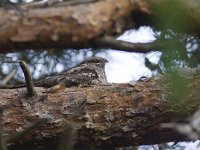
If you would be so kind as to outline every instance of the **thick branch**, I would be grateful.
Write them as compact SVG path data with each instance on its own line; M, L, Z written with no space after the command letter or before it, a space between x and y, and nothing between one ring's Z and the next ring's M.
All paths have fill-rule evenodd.
M45 8L25 9L20 10L20 9L9 10L7 9L0 9L0 47L1 51L11 49L24 49L29 48L33 49L44 48L84 48L91 47L91 41L105 34L108 35L115 35L120 33L130 25L132 21L130 13L138 8L135 2L131 3L131 1L127 0L107 0L103 1L99 0L99 1L91 3L74 5L69 5L61 7L49 7Z
M165 29L167 24L169 24L169 20L171 20L169 28L174 28L178 30L193 33L199 33L199 10L200 4L194 0L188 1L176 0L173 7L174 11L179 11L172 16L170 12L162 15L160 15L160 11L154 11L158 8L166 1L154 0L100 0L92 2L80 3L73 5L65 5L50 7L34 7L22 6L17 9L0 9L0 53L8 51L6 50L25 49L64 48L73 48L78 49L95 47L97 44L99 48L101 45L93 42L94 41L98 41L103 36L114 36L118 35L127 29L139 25L143 25L162 26L163 23ZM118 45L112 43L113 41L109 44L102 43L103 48L106 46L121 50L125 48L126 51L146 52L151 51L152 45L149 43L143 44L146 46L136 44L132 46L128 43L123 43L119 42ZM156 15L157 17L163 20L156 20ZM167 7L160 7L162 8L167 8ZM155 47L159 49L159 46Z
M21 131L29 124L34 122L38 118L48 118L50 121L46 124L32 133L27 135L22 139L20 139L14 143L13 149L21 149L27 145L34 145L34 143L38 143L37 147L43 147L40 149L55 149L58 145L58 138L67 124L71 124L77 131L78 135L76 145L77 149L96 149L100 148L105 149L113 149L118 146L129 146L141 144L149 144L172 141L178 141L187 140L187 138L171 129L161 128L160 124L184 120L188 115L188 111L193 112L196 110L199 104L199 80L199 73L188 71L190 78L194 77L190 88L194 91L188 95L190 98L195 100L194 105L192 100L189 105L185 104L183 109L187 111L184 119L181 113L181 119L177 112L181 111L175 107L169 107L169 105L166 101L167 95L166 87L167 83L165 78L158 77L144 82L139 82L133 85L125 84L115 84L103 86L80 87L76 87L61 89L56 91L52 88L46 89L40 88L36 88L38 94L31 98L26 96L26 88L14 89L4 89L0 90L0 104L5 108L4 111L3 121L5 122L5 133L9 134Z

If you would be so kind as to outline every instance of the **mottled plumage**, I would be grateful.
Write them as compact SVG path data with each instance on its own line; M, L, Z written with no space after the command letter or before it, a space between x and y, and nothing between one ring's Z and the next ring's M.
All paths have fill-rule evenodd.
M107 80L105 72L105 66L106 62L108 62L105 58L99 57L92 57L88 59L87 59L81 63L77 66L67 71L57 75L51 76L45 79L34 83L34 86L39 87L52 87L59 84L64 83L65 87L69 87L83 85L100 85L107 84Z
M92 57L88 59L87 59L84 61L78 66L67 71L63 78L58 82L64 82L66 87L72 86L85 85L97 85L106 84L107 82L107 80L105 72L105 66L106 62L108 62L107 60L101 57Z

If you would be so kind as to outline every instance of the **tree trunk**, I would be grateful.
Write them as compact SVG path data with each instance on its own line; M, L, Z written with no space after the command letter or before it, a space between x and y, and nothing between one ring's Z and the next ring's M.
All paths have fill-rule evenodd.
M78 87L66 88L36 88L37 95L33 97L27 97L27 92L25 88L13 89L0 89L0 103L4 110L2 119L5 124L5 135L13 135L13 133L22 131L29 125L35 122L39 118L48 118L49 121L33 130L33 132L26 134L21 138L14 139L12 138L8 139L11 149L34 149L55 149L58 145L59 138L65 126L71 124L77 133L75 145L76 149L113 149L120 146L131 146L143 144L150 144L173 141L178 141L187 140L187 137L182 135L171 129L160 127L161 123L167 123L177 121L181 122L187 119L192 113L196 111L199 104L199 92L197 92L199 88L199 73L195 72L189 76L191 80L189 86L193 94L188 95L189 102L185 102L184 106L181 110L173 106L168 102L170 97L166 89L170 87L170 83L166 77L157 77L144 81L139 81L133 84L112 84L101 86ZM186 114L182 113L182 109L187 110ZM184 103L177 100L177 102Z

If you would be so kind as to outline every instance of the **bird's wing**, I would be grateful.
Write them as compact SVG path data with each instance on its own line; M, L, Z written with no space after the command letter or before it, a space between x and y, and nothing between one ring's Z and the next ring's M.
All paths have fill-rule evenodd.
M68 76L66 76L59 81L57 82L63 83L64 81L65 87L69 87L81 85L88 85L92 84L92 82L93 80L98 78L98 77L97 73L94 70L86 69L80 72L78 70L77 72L72 74Z

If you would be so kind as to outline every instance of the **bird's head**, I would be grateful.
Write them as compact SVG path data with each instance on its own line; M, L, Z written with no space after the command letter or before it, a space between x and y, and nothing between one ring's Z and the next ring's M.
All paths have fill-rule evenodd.
M96 65L100 67L105 67L105 65L108 61L108 60L102 57L91 57L87 59L80 64L92 64Z

